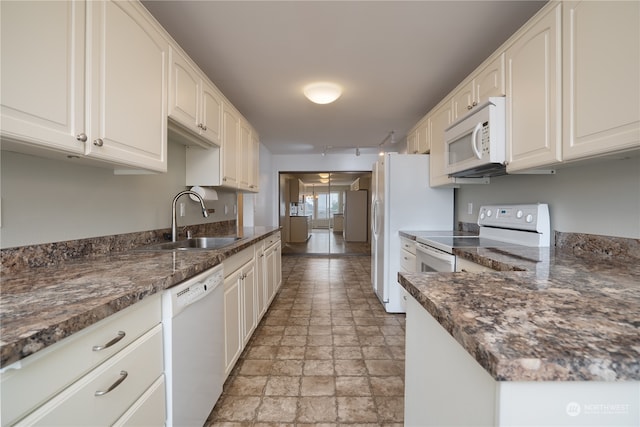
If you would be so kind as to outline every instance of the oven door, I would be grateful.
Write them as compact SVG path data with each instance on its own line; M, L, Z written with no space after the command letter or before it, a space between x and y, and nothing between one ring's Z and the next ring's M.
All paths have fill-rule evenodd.
M418 272L455 272L455 256L430 247L421 243L416 243L416 268Z

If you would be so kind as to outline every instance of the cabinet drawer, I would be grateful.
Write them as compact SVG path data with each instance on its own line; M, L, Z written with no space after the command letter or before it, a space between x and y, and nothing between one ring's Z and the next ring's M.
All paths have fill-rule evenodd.
M401 248L406 251L410 252L410 253L415 255L416 253L416 242L413 240L406 238L402 237L400 238L401 244Z
M403 249L400 255L401 259L400 260L400 268L402 272L416 272L416 258L415 254L413 254Z
M111 425L127 410L162 373L163 369L162 344L162 324L157 326L94 370L57 395L19 423L18 426L36 425L49 426L86 426ZM106 391L113 386L111 391L99 396L94 395L99 391ZM118 380L122 380L115 388Z
M464 259L465 258L456 257L456 272L494 272L495 270L477 263Z
M267 248L275 243L281 239L280 234L280 232L278 232L271 235L264 239L264 247Z
M49 347L10 366L15 368L2 373L0 382L2 419L3 425L14 421L41 404L135 340L161 321L160 293L146 298L142 301L107 318ZM101 351L94 351L93 346L103 346L118 337L120 331L125 332L125 336L119 341Z
M256 244L228 258L223 261L224 272L225 278L227 277L240 268L245 264L250 261L254 258Z
M165 383L165 378L162 374L112 427L129 427L152 426L160 426L164 425L166 418Z

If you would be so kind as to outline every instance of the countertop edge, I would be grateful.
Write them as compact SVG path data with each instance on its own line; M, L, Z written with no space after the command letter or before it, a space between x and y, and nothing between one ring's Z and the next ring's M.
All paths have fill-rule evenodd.
M240 240L222 249L214 250L202 250L194 251L194 259L193 263L174 272L168 276L144 278L139 285L130 285L121 292L109 297L95 297L94 304L85 311L72 314L54 323L34 322L33 328L27 333L20 334L19 338L8 342L5 340L6 336L0 337L0 368L4 368L52 345L118 312L131 306L147 297L168 289L202 272L222 263L226 259L280 231L282 227L268 227L268 229L244 240ZM126 252L112 255L103 255L88 259L74 260L66 263L72 266L85 262L100 263L108 263L113 258L128 256L136 253L143 257L161 256L162 252L147 252L134 249ZM201 256L204 253L209 255L204 261ZM65 263L54 268L64 268ZM3 289L7 285L4 277ZM196 251L200 256L195 256Z

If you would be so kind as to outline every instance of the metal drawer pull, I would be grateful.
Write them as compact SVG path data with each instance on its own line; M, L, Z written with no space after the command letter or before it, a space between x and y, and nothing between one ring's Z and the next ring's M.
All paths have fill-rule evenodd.
M116 337L110 341L106 344L101 346L95 346L93 347L93 351L100 351L110 347L118 342L124 338L126 334L124 331L119 331Z
M123 370L124 371L120 371L120 378L115 382L105 391L96 391L94 395L97 397L102 396L110 392L117 387L127 378L128 374L127 372Z

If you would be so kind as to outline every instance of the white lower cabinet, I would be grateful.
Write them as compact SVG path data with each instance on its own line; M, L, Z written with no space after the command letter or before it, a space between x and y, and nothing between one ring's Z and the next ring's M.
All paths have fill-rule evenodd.
M39 425L44 426L65 426L110 425L115 422L162 373L163 369L162 346L162 326L158 325L150 331L93 371L85 376L17 424L19 426Z
M280 232L268 237L263 241L234 255L223 262L225 274L224 287L225 351L225 375L228 376L256 328L260 320L267 310L281 282L281 255Z
M225 375L228 375L235 364L246 344L254 331L257 324L257 304L255 268L255 245L227 259L223 262L225 274L224 287L225 347Z
M593 425L620 426L640 425L640 413L637 409L640 398L640 382L564 381L497 381L410 295L407 299L406 323L405 394L405 412L404 421L406 426L577 426Z
M129 417L138 417L136 408L154 413L163 423L165 416L161 313L160 294L150 297L72 336L5 369L1 376L2 412L2 425L103 425L110 425L127 413ZM158 389L163 398L151 399L143 404L140 398L151 389ZM96 396L96 392L110 390L109 392Z

